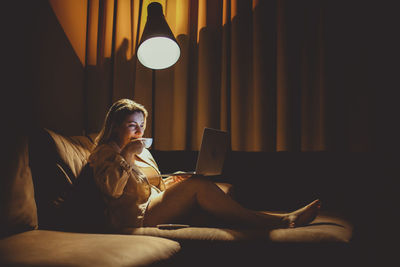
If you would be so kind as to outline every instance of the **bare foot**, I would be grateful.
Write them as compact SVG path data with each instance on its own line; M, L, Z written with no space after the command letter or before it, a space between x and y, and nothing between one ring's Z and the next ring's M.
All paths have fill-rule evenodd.
M285 219L288 223L288 228L292 228L305 225L311 222L315 219L318 214L321 204L321 200L317 199L315 200L309 204L293 212L289 213L287 217Z

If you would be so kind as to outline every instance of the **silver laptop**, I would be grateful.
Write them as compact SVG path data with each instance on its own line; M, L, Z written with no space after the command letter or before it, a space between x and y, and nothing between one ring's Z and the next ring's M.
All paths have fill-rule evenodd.
M204 128L201 145L197 159L196 167L195 171L183 172L178 174L170 173L161 175L162 177L166 177L176 175L192 175L196 174L206 176L213 176L220 175L222 172L226 154L229 146L229 136L228 132L210 128Z

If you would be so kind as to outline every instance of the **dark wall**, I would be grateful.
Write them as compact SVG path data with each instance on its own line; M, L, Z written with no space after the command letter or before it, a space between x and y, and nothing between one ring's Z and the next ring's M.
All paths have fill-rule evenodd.
M374 206L385 198L395 197L396 186L400 170L395 166L399 157L389 153L379 153L381 154L357 152L351 153L335 152L242 152L232 151L227 154L225 162L223 173L220 177L214 177L215 181L227 182L234 184L237 198L242 204L255 209L290 210L303 205L317 198L321 198L324 203L324 209L335 210L351 217ZM176 171L191 171L195 170L198 151L151 151L162 173L170 173Z
M7 111L4 115L12 121L24 121L17 124L24 124L23 128L28 129L28 124L46 127L70 135L81 134L83 129L83 67L66 36L53 11L48 1L41 0L37 1L9 1L2 6L2 10L5 14L2 18L2 33L6 32L2 41L5 48L1 50L6 59L4 63L6 71L1 84L2 92L2 107Z
M400 87L396 74L398 56L397 47L399 43L396 39L398 24L393 5L388 1L373 2L349 1L326 1L324 33L326 70L327 102L327 118L330 122L327 126L329 151L396 151L400 148L399 133L396 121L400 110L397 101L397 91Z

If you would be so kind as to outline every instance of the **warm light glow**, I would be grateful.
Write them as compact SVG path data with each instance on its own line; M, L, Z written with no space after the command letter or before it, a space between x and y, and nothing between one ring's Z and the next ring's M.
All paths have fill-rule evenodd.
M83 66L85 62L86 29L86 24L87 6L86 1L66 1L50 0L49 3L66 35L71 45L79 59Z
M177 43L169 38L161 37L153 37L143 42L139 47L137 52L139 61L145 66L152 69L164 69L169 67L176 63L180 56L180 49Z

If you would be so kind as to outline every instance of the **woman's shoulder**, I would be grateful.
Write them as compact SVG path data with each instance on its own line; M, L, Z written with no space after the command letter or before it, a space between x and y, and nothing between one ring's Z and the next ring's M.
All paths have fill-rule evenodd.
M119 153L119 148L116 144L112 143L106 143L99 145L93 150L92 154L108 152L111 153Z
M110 158L115 158L115 156L119 154L119 150L118 146L114 145L111 143L105 143L96 147L93 151L89 157L89 162L91 162L99 160L104 160Z

